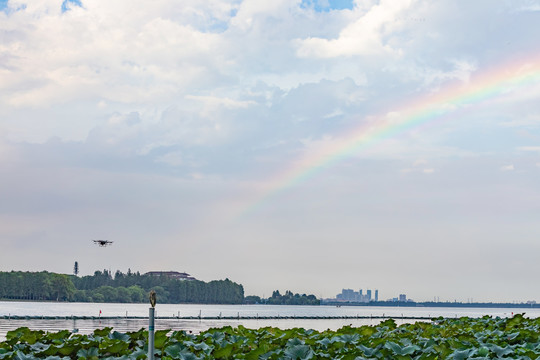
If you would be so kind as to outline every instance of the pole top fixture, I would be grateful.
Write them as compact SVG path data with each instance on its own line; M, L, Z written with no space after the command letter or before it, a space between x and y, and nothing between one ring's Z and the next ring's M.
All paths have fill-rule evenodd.
M150 303L153 309L154 307L155 309L156 301L156 292L153 290L151 290L149 296Z

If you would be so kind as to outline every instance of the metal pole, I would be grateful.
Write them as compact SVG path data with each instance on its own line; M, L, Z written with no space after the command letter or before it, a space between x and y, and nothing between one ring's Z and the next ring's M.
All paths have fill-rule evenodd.
M149 308L149 320L148 339L148 360L154 360L154 319L155 309L156 308L153 307Z

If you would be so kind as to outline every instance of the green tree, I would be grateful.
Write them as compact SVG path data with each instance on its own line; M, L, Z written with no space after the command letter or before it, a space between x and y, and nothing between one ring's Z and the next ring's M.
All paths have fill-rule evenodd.
M58 301L62 300L65 301L69 300L73 294L75 290L75 288L73 284L67 275L59 274L52 274L51 285L52 295L55 296L55 300Z
M261 297L257 296L250 295L245 297L244 302L246 304L258 304L262 303Z
M122 303L127 303L131 302L131 296L130 292L127 288L123 287L120 287L116 288L116 301Z
M153 289L156 293L157 299L158 302L163 303L169 303L169 298L168 300L169 294L169 292L164 288L160 286L156 286L151 289L152 291Z
M128 287L128 290L130 294L131 302L138 303L144 302L146 293L145 292L140 286L135 285Z
M88 296L88 295L86 290L75 290L75 291L72 297L72 300L76 302L88 302L93 300Z
M103 298L105 303L106 302L115 302L117 298L117 293L116 289L111 286L106 285L108 286L101 286L94 291L93 294L93 298L96 294L100 294Z
M91 298L93 302L100 303L106 302L105 301L105 297L100 293L95 290L96 291L92 291L92 294L90 298Z
M33 284L34 290L35 298L39 300L45 300L50 299L51 295L51 275L45 272L41 272L36 274L34 285Z
M195 280L179 280L164 276L157 277L148 275L142 275L138 272L134 273L129 269L127 275L117 271L113 280L110 270L96 271L92 276L83 276L67 275L44 272L0 272L0 298L67 301L146 302L149 291L154 288L161 303L216 303L241 304L244 300L244 290L242 285L235 283L228 279L206 282Z

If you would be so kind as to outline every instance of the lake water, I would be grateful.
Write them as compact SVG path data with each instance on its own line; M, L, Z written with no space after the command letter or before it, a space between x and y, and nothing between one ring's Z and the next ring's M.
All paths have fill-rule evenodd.
M249 305L209 305L187 304L157 304L156 309L156 329L168 329L198 332L217 327L242 325L251 328L270 326L282 328L303 327L321 331L328 329L334 330L346 325L377 325L381 319L297 319L199 320L171 319L175 317L219 317L243 317L278 317L311 316L328 317L383 316L396 318L396 323L412 322L416 320L403 320L399 317L481 317L485 315L504 317L509 317L517 313L524 313L528 317L540 317L540 308L465 308L419 307L319 306ZM135 331L148 326L147 319L125 319L126 316L147 317L149 305L145 304L66 303L50 302L0 302L0 339L4 339L7 331L23 326L50 331L78 329L80 333L91 333L95 328L112 327L119 332ZM49 320L35 319L3 319L4 316L19 316L98 317L101 311L101 317L118 317L114 319L86 319L82 320L64 319ZM159 317L167 317L170 319L159 319Z

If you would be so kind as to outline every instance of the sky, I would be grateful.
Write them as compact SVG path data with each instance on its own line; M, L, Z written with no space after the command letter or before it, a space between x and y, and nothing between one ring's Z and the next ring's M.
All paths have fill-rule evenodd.
M76 260L83 276L100 269L141 271L166 270L184 271L203 281L228 278L243 285L246 295L270 296L275 289L333 297L343 288L379 290L381 300L403 293L414 300L539 301L540 197L540 1L388 0L194 0L178 1L96 0L0 0L0 270L72 272ZM114 245L100 249L91 239L110 239Z

